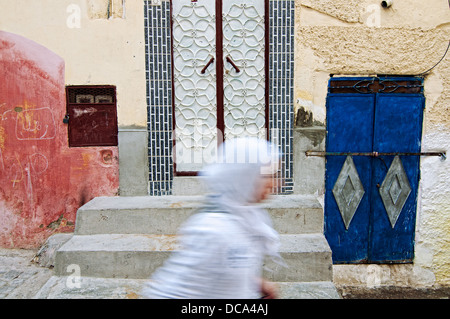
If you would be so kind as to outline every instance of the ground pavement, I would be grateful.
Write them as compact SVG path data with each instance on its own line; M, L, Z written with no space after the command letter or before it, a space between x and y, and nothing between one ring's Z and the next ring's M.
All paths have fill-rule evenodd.
M82 278L81 282L74 280L70 276L64 277L53 276L53 269L39 265L36 258L37 250L7 249L0 249L0 299L21 299L44 298L90 298L107 299L111 298L124 299L134 299L139 298L139 292L145 280L136 280L116 279L107 281L101 278ZM406 299L450 299L450 287L436 289L393 287L381 287L377 288L337 286L337 290L343 299ZM74 290L67 290L67 285L74 285ZM77 285L84 287L86 289L77 289Z
M44 264L50 265L51 262L39 260L36 255L39 251L14 249L0 249L0 299L116 299L138 299L143 285L148 281L143 279L125 279L78 277L74 276L75 272L63 277L54 275L54 271L50 268L40 266ZM284 286L281 282L282 299L341 299L332 282L312 282L310 283L300 283L294 286L288 285Z

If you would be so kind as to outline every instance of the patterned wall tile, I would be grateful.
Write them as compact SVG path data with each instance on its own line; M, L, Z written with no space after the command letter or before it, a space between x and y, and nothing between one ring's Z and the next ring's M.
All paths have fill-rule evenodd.
M293 192L293 152L292 148L293 140L294 102L293 83L294 61L294 16L295 4L293 0L270 0L269 5L269 59L268 63L269 69L269 138L277 143L283 153L282 166L279 175L281 182L277 187L280 194L288 194Z
M171 54L170 1L162 1L157 5L153 5L154 1L144 1L146 60L147 100L149 141L148 145L149 165L149 195L171 195L173 176L172 143L172 85Z

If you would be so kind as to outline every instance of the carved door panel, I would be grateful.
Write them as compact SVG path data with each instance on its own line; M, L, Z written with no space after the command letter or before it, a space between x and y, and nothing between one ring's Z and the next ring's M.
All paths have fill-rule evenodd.
M195 1L185 0L172 0L173 59L175 143L174 148L176 174L194 174L214 159L217 147L224 139L242 136L266 137L265 109L265 0L248 1L238 0L226 1L202 0Z
M217 134L216 125L217 121L216 72L216 38L215 15L215 0L209 0L196 2L177 0L172 2L173 46L173 66L175 130L176 137L174 151L177 171L198 171L208 159L207 154L213 154L217 145Z
M224 1L223 6L223 56L225 73L224 78L224 107L225 139L241 136L255 136L265 138L265 78L264 74L265 60L265 53L264 36L265 32L264 17L264 1L232 0L234 1Z

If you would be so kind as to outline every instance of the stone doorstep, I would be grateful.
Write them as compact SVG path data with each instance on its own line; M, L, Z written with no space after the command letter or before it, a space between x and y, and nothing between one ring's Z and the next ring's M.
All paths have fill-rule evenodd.
M204 196L162 196L158 197L144 196L123 197L97 197L78 209L77 216L75 234L80 235L103 234L176 234L180 226L189 216L193 214L202 203ZM323 232L323 209L316 197L308 195L276 195L261 206L267 209L272 219L274 227L280 234L313 233Z
M166 235L108 234L101 234L97 235L75 235L56 252L55 276L66 276L74 272L74 269L78 269L81 276L113 278L129 278L144 279L149 277L157 268L161 266L169 255L178 248L176 236ZM267 264L268 268L273 269L273 272L266 272L265 275L269 280L285 282L318 281L332 281L332 272L331 251L323 234L290 234L280 236L281 243L280 254L285 260L289 267L285 268L269 262Z
M180 196L169 195L165 196L104 196L96 197L81 207L80 210L100 210L123 209L130 209L157 208L163 209L172 207L179 207L196 208L203 202L204 196ZM315 195L272 195L268 200L261 204L262 207L269 208L273 207L284 208L306 207L313 208L322 208Z
M144 285L149 280L145 279L122 279L104 278L82 277L76 280L68 276L53 276L47 282L38 292L34 297L36 299L137 299L141 298L141 291ZM339 299L341 298L334 285L331 281L325 281L321 282L283 282L277 283L279 290L279 299Z
M185 176L174 176L173 181L172 194L176 196L191 195L201 195L205 194L207 189L202 180L203 178L200 176L191 177Z

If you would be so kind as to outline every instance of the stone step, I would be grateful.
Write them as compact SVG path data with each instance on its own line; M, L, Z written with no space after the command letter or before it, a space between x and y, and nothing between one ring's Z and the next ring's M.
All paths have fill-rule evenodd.
M175 176L173 179L172 195L177 196L184 196L203 195L207 193L207 188L203 181L201 176L197 176L193 177L189 176Z
M154 271L163 264L170 253L178 249L177 237L172 235L119 234L100 234L96 235L75 235L56 252L55 263L55 276L66 276L77 270L79 275L89 277L116 278L129 278L142 279L149 278ZM280 236L281 245L280 254L284 259L289 268L281 267L271 262L266 265L274 271L265 273L265 277L271 281L284 282L293 282L332 281L332 272L331 251L323 234L289 234Z
M115 197L97 197L79 208L77 212L75 234L80 235L107 234L150 234L171 235L176 234L182 223L201 206L204 196L137 196L131 197L117 196ZM311 195L274 195L271 199L260 205L267 209L271 216L275 229L282 234L323 233L323 208L315 196Z
M141 298L141 291L148 279L121 279L109 278L87 277L81 277L76 280L72 277L68 276L52 276L37 293L34 297L36 299L136 299ZM279 299L341 299L340 295L331 281L315 282L283 282L277 283L279 290Z

